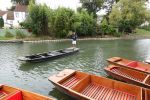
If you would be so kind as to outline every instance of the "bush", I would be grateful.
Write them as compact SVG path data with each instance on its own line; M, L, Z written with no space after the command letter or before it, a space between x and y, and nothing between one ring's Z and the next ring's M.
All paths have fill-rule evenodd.
M22 39L26 37L26 36L23 31L19 30L16 30L16 38L18 39Z
M115 35L116 31L116 30L112 25L108 25L107 21L105 20L107 19L104 19L101 24L100 26L101 28L102 35Z
M121 37L123 33L119 32L116 32L112 35L116 37Z
M4 21L2 17L0 17L0 28L4 27Z
M10 31L6 31L5 36L5 37L10 38L15 36L10 32Z

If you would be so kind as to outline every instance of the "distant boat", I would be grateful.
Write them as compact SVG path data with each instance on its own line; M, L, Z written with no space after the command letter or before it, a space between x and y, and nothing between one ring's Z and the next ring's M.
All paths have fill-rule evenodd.
M43 61L56 59L62 57L73 54L79 51L79 48L65 48L67 49L60 50L52 51L45 53L34 54L29 56L21 57L17 58L22 61L33 62L38 62Z
M83 72L77 71L70 69L65 69L57 74L49 77L48 79L54 84L57 89L66 94L70 95L70 96L75 98L78 100L143 100L143 96L144 90L141 89L143 88L133 85L124 83L106 78L99 76L94 75ZM148 99L146 100L150 100L150 95L146 95L148 94L144 95L147 96ZM149 91L148 93L150 94Z
M113 57L106 60L110 63L108 64L111 64L116 65L121 67L125 67L131 69L137 70L142 72L149 73L150 75L150 64L146 64L142 62L135 61L122 58L118 57Z
M35 93L31 92L21 89L10 86L4 85L0 85L0 100L56 100L49 97L45 96Z
M129 83L131 83L135 85L138 85L143 87L148 88L150 89L150 75L146 73L141 72L136 70L130 69L123 67L121 67L113 65L109 65L108 67L104 68L107 73L108 74L116 79Z

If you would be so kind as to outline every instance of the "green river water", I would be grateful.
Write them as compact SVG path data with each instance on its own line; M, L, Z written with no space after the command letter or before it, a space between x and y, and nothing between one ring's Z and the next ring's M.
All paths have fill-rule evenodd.
M7 43L1 43L0 46L0 84L6 84L39 93L44 95L53 97L59 100L73 100L70 97L60 92L48 81L48 77L59 72L60 71L66 68L69 68L86 72L98 75L107 76L103 69L107 64L106 59L110 57L117 56L123 57L124 58L142 61L148 58L150 58L150 39L141 39L137 40L99 40L87 41L89 40L83 41L78 41L77 47L81 48L80 49L80 52L76 54L62 58L57 59L55 60L37 63L29 63L21 62L17 60L18 57L32 54L45 52L66 48L71 46L71 42L70 41L58 42L36 43L11 44Z

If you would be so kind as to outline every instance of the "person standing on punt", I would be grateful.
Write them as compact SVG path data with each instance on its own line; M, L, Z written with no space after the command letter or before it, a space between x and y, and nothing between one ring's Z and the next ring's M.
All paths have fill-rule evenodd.
M71 36L72 42L73 49L75 47L76 47L77 35L74 31Z

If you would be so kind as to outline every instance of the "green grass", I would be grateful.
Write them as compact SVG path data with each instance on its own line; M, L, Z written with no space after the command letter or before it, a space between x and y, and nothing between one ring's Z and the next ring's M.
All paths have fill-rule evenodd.
M144 30L146 29L136 29L136 35L141 35L146 36L150 36L150 31Z
M15 38L12 38L0 37L0 40L13 40Z

